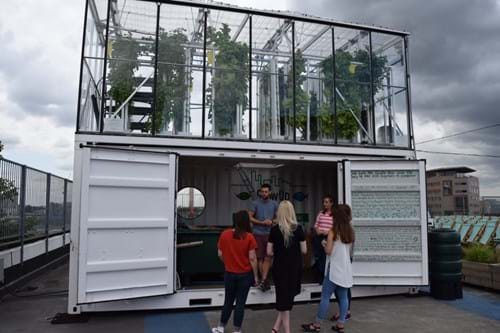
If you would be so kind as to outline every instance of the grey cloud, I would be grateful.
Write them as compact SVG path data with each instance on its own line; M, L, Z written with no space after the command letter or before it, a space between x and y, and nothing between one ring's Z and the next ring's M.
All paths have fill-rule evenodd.
M7 95L10 102L16 104L25 115L42 116L51 116L55 121L55 125L66 126L72 126L75 120L78 73L78 63L75 64L75 73L72 83L58 67L63 65L65 59L50 59L50 56L44 53L44 49L37 49L33 48L19 52L14 46L16 42L14 34L0 25L0 45L2 45L2 52L0 52L0 75L5 83Z
M380 0L376 1L356 0L325 0L314 2L307 2L293 0L292 10L348 22L357 22L369 25L383 26L410 32L410 63L411 67L413 115L423 123L431 121L441 124L449 134L500 122L500 65L498 61L500 53L500 2L495 0L442 0L433 2L413 0ZM436 166L453 164L468 165L478 170L483 189L490 192L500 193L500 184L498 172L500 168L500 159L460 157L419 153L419 156L427 158ZM440 141L419 146L420 149L443 151L444 143L452 143L452 147L459 152L473 149L474 153L500 155L500 127L470 134L445 141ZM416 127L417 143L419 137Z

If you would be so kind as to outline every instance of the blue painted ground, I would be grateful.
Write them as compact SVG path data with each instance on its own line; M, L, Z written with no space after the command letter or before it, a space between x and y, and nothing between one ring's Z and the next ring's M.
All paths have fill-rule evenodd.
M451 301L445 301L450 305L461 310L475 314L484 317L491 319L500 321L500 301L498 297L490 296L483 295L469 292L464 292L463 299L459 300Z
M175 331L177 333L209 332L210 328L203 312L197 312L167 313L146 315L144 319L144 333L162 333Z

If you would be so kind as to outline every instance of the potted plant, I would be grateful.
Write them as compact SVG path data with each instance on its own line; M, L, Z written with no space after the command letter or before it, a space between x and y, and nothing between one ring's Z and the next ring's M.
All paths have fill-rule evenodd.
M462 265L463 282L492 289L500 290L500 264L497 257L496 259L494 248L488 245L476 244L464 249L465 255Z

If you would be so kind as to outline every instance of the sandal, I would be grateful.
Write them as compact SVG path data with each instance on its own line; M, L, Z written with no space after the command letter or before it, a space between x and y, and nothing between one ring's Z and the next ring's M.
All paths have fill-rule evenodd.
M314 323L310 323L308 324L302 324L301 326L304 332L321 332L321 326Z
M331 317L330 320L331 321L338 321L339 317L340 319L340 315L341 314L337 313ZM351 313L347 313L345 320L346 321L350 320L351 318Z
M333 330L340 333L344 333L344 327L339 327L338 325L334 325L333 327L332 325L332 330Z
M278 331L273 328L272 329L272 333L278 333Z

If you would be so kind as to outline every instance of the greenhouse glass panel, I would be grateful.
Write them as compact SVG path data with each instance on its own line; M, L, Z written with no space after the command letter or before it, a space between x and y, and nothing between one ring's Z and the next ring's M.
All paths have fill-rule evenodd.
M124 0L118 0L111 6L107 56L106 99L105 103L104 132L129 132L147 134L152 132L152 124L154 68L154 61L156 34L156 18L157 8L156 4L142 1Z
M378 63L383 63L382 72L381 76L374 81L375 105L375 120L376 140L378 145L389 145L403 147L409 147L408 124L407 90L406 83L406 65L404 47L404 40L402 37L378 33L372 33L372 59L377 59Z
M296 116L295 127L297 142L326 142L331 144L334 140L333 67L332 30L331 26L295 21L295 57L296 79L295 83L296 105Z
M373 114L371 90L370 45L369 31L341 28L334 28L335 54L335 85L337 128L338 129L337 138L338 143L351 143L374 144L373 127ZM381 76L383 64L379 66L374 65L373 71L375 75Z
M84 131L98 131L99 129L102 90L105 43L107 10L108 0L89 0L87 10L87 19L85 25L84 56L82 60L82 73L80 90L79 111L79 130Z
M201 137L202 133L203 60L204 12L202 8L161 4L160 10L158 54L156 109L157 113L156 118L157 132L160 135L188 136Z
M249 15L219 10L210 10L207 14L206 84L205 89L206 105L205 116L205 136L210 137L242 139L249 139L249 113L248 109L249 97Z
M293 106L292 91L293 87L292 80L292 21L282 19L259 16L252 16L252 133L252 137L257 140L270 141L293 141Z

